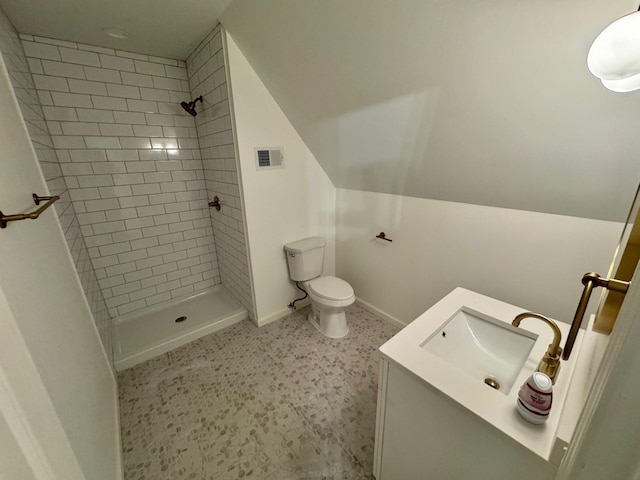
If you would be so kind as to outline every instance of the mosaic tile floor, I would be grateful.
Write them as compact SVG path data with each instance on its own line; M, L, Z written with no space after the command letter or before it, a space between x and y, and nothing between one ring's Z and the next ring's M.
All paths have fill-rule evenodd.
M249 478L264 480L371 479L376 409L378 362L377 348L399 331L359 307L351 306L347 313L350 331L342 340L323 337L306 319L308 307L259 330L247 320L120 373L119 380L123 450L126 480L159 480L170 479L219 480Z

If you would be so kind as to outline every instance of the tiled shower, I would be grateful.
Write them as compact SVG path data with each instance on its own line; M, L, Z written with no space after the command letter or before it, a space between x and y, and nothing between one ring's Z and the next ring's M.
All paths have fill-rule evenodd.
M0 17L0 46L51 193L62 196L56 207L74 260L107 351L111 350L110 318L136 311L222 283L247 310L252 318L254 314L242 208L226 79L221 29L218 25L184 62L47 38L18 34L3 13ZM196 118L186 113L179 103L203 95ZM219 213L206 204L216 194L224 205Z

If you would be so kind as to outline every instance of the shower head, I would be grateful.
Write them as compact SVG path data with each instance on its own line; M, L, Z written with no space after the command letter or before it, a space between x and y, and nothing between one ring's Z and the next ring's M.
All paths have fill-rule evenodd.
M192 102L181 102L180 106L181 105L183 109L191 115L195 117L197 114L195 107L197 101L203 102L203 98L204 97L200 96L191 101Z

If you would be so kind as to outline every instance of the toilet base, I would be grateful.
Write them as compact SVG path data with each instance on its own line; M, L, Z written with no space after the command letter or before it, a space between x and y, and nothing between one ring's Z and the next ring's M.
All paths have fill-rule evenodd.
M308 319L313 326L325 336L332 338L341 338L347 335L349 330L344 309L339 310L335 309L327 310L321 310L316 306L312 304L312 309L308 316Z

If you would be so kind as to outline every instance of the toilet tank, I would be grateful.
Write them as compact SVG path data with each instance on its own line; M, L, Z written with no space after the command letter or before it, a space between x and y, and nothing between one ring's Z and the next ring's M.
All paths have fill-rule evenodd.
M322 275L323 261L326 242L322 237L311 237L304 239L289 243L284 246L287 256L290 278L295 281L306 281Z

